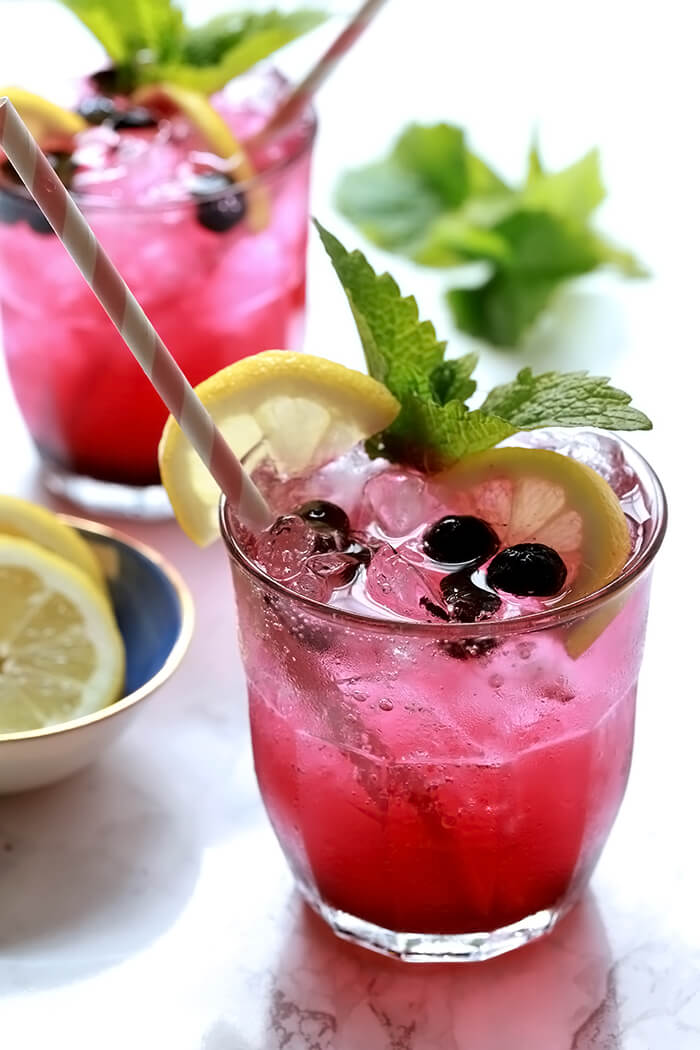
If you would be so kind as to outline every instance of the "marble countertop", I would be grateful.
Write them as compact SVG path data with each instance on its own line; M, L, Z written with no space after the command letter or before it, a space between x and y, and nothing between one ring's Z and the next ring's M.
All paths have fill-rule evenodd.
M250 753L243 678L237 653L233 605L222 548L196 551L169 522L120 526L163 551L183 573L196 597L197 621L193 644L177 676L142 709L130 730L98 764L58 786L0 801L0 1045L16 1050L124 1050L488 1050L696 1050L700 1043L700 931L698 818L700 717L694 660L697 631L690 593L700 580L690 537L695 509L698 355L696 247L698 224L695 57L689 7L683 0L669 0L657 14L625 1L591 0L584 11L542 0L522 6L509 0L461 14L452 0L432 0L429 26L418 0L394 0L323 94L313 205L318 216L351 241L353 236L331 211L331 190L337 168L373 156L407 118L466 121L478 146L509 175L518 175L533 122L537 122L545 155L559 165L600 143L610 196L601 214L602 227L645 257L655 277L632 285L601 278L578 283L558 298L551 323L537 330L518 357L486 350L477 377L486 384L511 375L516 366L588 368L613 375L655 419L657 429L634 440L656 467L668 490L672 522L657 570L640 692L636 750L627 796L586 898L550 937L509 956L473 966L405 966L339 942L299 902L258 798ZM346 307L317 245L311 244L308 347L347 362L359 355ZM38 485L34 452L0 371L0 489L47 500ZM41 7L48 40L51 20L66 17L51 5L0 4L0 78L19 80L14 41L27 41L29 8ZM442 333L452 333L440 296L440 277L391 263L405 290L413 290ZM347 139L360 117L362 142Z

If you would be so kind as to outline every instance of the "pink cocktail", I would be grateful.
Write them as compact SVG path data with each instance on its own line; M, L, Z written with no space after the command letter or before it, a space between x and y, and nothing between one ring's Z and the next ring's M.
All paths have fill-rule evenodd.
M627 518L632 543L625 567L602 590L575 601L509 597L492 589L499 538L458 597L449 572L424 553L430 523L463 509L463 494L356 451L308 478L281 484L262 468L257 475L282 518L262 540L239 533L226 509L221 520L233 567L257 774L265 806L301 892L337 933L371 947L409 959L485 959L543 934L574 903L593 870L622 801L631 760L636 692L646 623L651 565L666 525L663 493L651 469L631 448L613 438L584 432L550 435L552 448L589 463L609 481ZM308 500L321 500L345 512L350 520L312 521L335 511L303 509ZM463 622L453 622L457 601L466 601ZM328 541L329 533L344 533L343 543Z
M316 123L310 110L272 141L253 151L250 158L257 175L244 185L233 183L198 131L181 113L158 118L135 106L117 118L100 112L100 99L93 88L85 87L79 109L99 123L78 135L72 154L54 151L55 162L95 232L192 384L233 361L267 348L299 346L303 328L310 161ZM17 401L43 462L46 480L52 489L83 503L130 510L161 506L156 450L167 412L56 237L5 165L0 173L0 300L7 365ZM239 78L211 101L241 141L260 130L285 89L279 76L250 76Z

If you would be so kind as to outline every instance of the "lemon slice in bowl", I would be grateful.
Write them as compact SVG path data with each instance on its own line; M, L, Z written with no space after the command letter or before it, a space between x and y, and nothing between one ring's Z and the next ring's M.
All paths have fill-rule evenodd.
M345 452L358 442L387 427L398 414L399 404L382 384L362 373L313 355L271 350L249 357L222 369L195 388L197 393L239 460L253 449L272 458L280 473L290 475L303 473ZM159 448L160 474L177 519L188 536L204 547L218 536L218 488L172 416L165 425Z
M162 83L140 87L132 96L134 103L156 110L163 109L181 113L200 134L212 153L231 162L229 173L236 182L248 182L257 174L244 148L234 135L230 127L204 94L175 84ZM265 228L269 220L269 202L267 193L263 187L257 186L247 190L247 224L255 232Z
M89 126L79 114L59 106L42 97L19 87L10 86L0 89L0 97L4 95L8 97L34 136L42 145L53 139L71 139Z
M487 520L496 531L503 547L528 542L545 544L558 552L567 567L565 600L569 603L597 591L619 575L630 556L630 535L620 502L606 481L590 467L563 455L549 450L506 447L469 456L436 478L456 512L473 514ZM611 615L584 621L568 635L567 648L575 657L592 643L617 609L611 607Z
M87 575L70 563L29 541L0 535L0 589L3 599L0 605L0 733L26 732L73 720L100 710L118 698L123 684L125 663L124 647L110 606L105 596Z
M0 494L0 534L24 538L67 560L80 569L102 590L106 589L104 578L98 559L88 544L76 530L65 524L46 508L15 497Z

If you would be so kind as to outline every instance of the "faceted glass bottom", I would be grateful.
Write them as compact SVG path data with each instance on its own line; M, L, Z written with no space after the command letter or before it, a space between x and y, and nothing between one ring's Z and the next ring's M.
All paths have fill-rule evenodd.
M90 477L74 474L56 467L44 464L42 468L41 480L49 492L70 502L85 511L101 515L149 520L172 518L172 510L164 488L159 485L133 486L107 482Z
M459 934L425 934L394 931L378 926L326 904L309 891L308 887L298 883L298 888L307 902L338 936L372 951L407 962L421 963L450 962L481 962L517 949L549 933L576 902L575 896L559 903L554 907L529 915L514 923L491 931Z

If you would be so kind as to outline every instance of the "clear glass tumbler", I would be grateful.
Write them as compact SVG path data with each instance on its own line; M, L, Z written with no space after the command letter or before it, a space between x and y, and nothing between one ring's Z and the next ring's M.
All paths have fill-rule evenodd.
M140 149L131 165L114 166L120 189L111 196L107 175L98 192L76 194L77 203L191 383L197 383L236 359L270 348L299 349L303 333L310 165L316 122L309 110L268 149L260 173L246 183L191 196L186 187L164 203L158 180L172 175L168 142L156 154L149 144L164 133L158 128L123 132L113 147L127 158ZM17 402L42 460L44 479L50 490L94 510L141 514L170 512L159 482L157 447L167 412L57 238L20 185L0 176L0 302L7 367ZM239 132L280 94L282 79L268 75L237 80L219 106ZM202 213L212 213L221 202L249 210L231 229L216 229L199 221ZM251 200L264 200L266 221L255 229L248 220ZM186 157L187 141L174 136L172 146ZM93 150L105 144L99 139L84 149ZM96 127L90 135L110 135Z
M338 935L407 960L481 960L503 953L547 932L577 899L592 873L622 801L631 761L637 685L645 634L652 564L664 535L666 512L663 490L651 469L637 453L620 442L637 479L639 545L621 575L598 592L566 606L506 621L448 625L379 620L317 604L270 579L241 552L226 507L222 513L222 528L231 562L238 609L240 644L248 683L253 749L260 790L271 821L301 892Z

